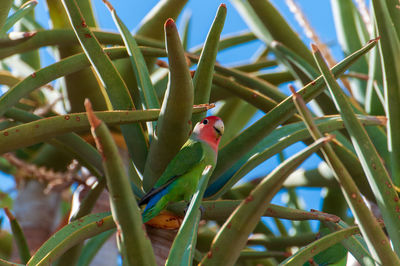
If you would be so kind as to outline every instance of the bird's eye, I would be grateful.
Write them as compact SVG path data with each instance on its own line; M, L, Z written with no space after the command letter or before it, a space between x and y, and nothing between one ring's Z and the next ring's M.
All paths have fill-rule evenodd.
M209 120L208 122L208 119L204 119L203 121L203 125L204 123L205 125L208 124Z

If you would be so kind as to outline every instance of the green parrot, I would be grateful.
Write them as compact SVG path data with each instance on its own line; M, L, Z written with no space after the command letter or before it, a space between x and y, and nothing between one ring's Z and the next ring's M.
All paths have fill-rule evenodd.
M198 185L199 180L205 168L209 165L212 167L209 173L210 175L216 164L217 159L218 147L221 137L224 131L224 126L223 121L218 117L214 116L210 116L203 119L201 122L197 123L190 137L177 154L168 165L165 170L152 189L140 200L139 205L148 203L142 214L143 221L144 223L155 217L171 202L183 200L188 202L194 193Z

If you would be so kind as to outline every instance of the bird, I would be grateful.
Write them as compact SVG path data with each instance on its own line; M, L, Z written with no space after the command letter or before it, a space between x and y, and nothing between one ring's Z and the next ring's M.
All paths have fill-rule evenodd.
M189 138L170 162L152 189L139 201L139 205L147 204L142 214L143 223L147 222L158 215L169 203L183 200L189 202L192 196L195 192L205 167L212 166L208 174L211 174L217 162L218 146L221 138L224 132L224 124L221 118L214 116L208 116L198 122L194 128L192 133Z

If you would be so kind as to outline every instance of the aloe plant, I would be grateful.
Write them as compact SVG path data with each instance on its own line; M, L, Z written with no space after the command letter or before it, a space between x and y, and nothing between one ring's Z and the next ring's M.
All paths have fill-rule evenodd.
M371 0L371 11L366 8L365 1L330 0L339 43L345 57L334 62L326 45L321 42L295 1L287 1L314 43L310 48L290 26L287 20L269 0L234 0L219 6L202 45L190 48L193 17L185 15L181 35L174 21L183 11L188 0L163 0L153 7L139 25L129 25L109 1L103 0L118 31L110 32L99 27L91 0L46 0L52 26L45 29L35 17L37 1L5 0L0 7L0 83L6 90L0 97L0 170L12 176L18 185L15 193L0 191L0 206L5 209L11 225L11 233L0 227L0 265L55 265L117 265L118 253L124 265L277 265L330 264L343 265L350 254L362 265L400 265L400 198L398 117L400 102L398 93L400 30L396 1ZM221 141L217 164L211 176L205 170L188 209L185 202L173 203L157 217L143 225L137 201L149 190L188 137L193 127L208 112L221 117L225 123L225 133ZM248 63L230 66L216 60L218 53L228 48L235 48L254 40L264 43ZM328 191L322 200L324 212L302 209L297 187L319 187ZM250 30L226 36L220 34L234 7ZM249 173L274 155L280 155L280 162L273 171L251 180ZM320 157L319 166L305 171L295 170L314 152ZM287 206L271 204L272 197L279 191L288 191ZM306 147L287 159L283 154L287 148L301 141ZM38 50L45 47L55 57L54 62L42 67L44 60ZM309 225L311 220L319 221L318 231ZM10 255L10 233L16 244ZM293 94L285 93L288 81ZM305 104L314 101L312 109ZM267 224L264 217L273 217ZM236 48L225 53L237 53Z

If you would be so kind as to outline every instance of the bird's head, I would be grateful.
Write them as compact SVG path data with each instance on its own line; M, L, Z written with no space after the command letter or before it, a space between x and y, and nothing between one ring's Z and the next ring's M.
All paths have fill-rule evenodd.
M209 116L207 117L200 121L202 122L197 123L193 131L193 135L194 133L198 139L203 140L210 144L213 148L217 149L219 143L222 135L223 135L224 131L224 124L220 117L214 116Z

